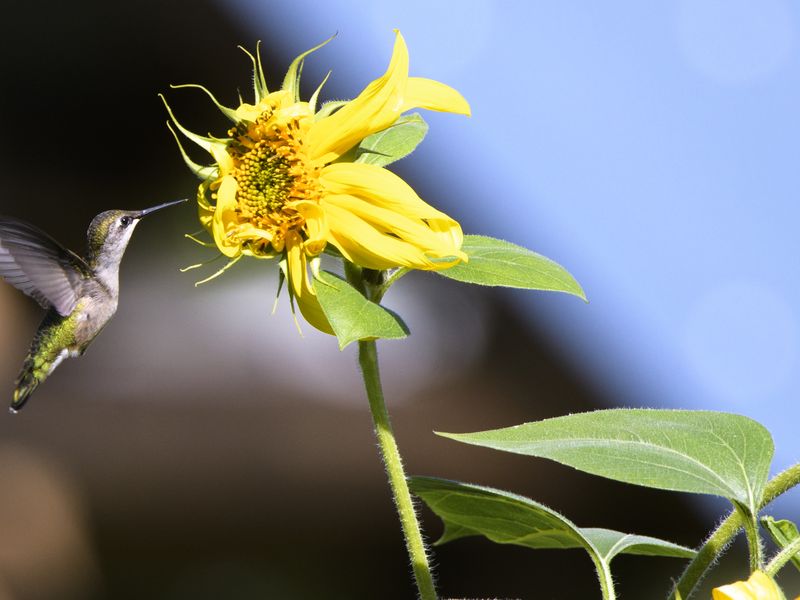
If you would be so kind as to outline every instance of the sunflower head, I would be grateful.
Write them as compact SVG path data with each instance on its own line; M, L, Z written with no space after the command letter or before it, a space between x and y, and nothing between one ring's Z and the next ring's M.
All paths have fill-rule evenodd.
M351 101L330 103L316 109L319 87L307 103L299 99L299 77L305 57L328 41L300 55L290 66L280 90L268 91L259 53L249 54L254 68L254 101L231 108L220 105L211 93L199 86L232 122L225 138L200 137L181 126L167 106L172 121L181 133L210 153L215 163L205 167L193 162L181 146L186 164L203 180L198 189L199 219L221 253L234 260L244 255L266 258L278 257L283 275L290 281L289 290L308 322L327 333L331 330L319 305L308 271L329 244L345 259L364 268L382 270L397 267L432 270L449 267L467 258L460 248L463 237L459 223L422 201L408 184L385 168L361 162L353 150L367 137L392 127L404 112L416 107L469 115L469 106L456 90L436 81L408 76L408 55L404 39L397 31L393 54L386 72Z

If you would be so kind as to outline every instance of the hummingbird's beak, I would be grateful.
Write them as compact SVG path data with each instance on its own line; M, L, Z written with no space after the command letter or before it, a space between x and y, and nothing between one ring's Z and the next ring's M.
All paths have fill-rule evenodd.
M147 209L145 209L139 212L136 218L142 218L147 215L165 208L182 203L189 200L185 198L186 199L182 199L161 204Z

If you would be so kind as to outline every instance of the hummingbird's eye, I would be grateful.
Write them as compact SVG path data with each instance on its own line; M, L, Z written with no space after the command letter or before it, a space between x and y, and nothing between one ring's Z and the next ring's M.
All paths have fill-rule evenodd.
M128 216L122 216L120 220L120 224L124 227L125 227L129 226L132 222L132 218Z

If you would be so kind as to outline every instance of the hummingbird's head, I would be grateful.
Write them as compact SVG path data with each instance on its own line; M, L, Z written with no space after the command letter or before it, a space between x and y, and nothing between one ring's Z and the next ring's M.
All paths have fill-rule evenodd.
M111 259L122 256L133 232L140 219L136 211L109 210L99 214L92 220L87 235L89 247L89 257L93 260L103 257L107 257Z
M94 217L89 227L87 236L89 245L88 255L92 264L102 259L119 263L136 226L142 218L158 210L186 201L186 198L176 201L163 204L145 210L137 211L112 210L103 212Z

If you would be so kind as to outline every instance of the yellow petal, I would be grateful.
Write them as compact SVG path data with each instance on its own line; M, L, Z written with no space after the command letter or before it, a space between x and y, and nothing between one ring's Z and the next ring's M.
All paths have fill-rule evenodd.
M394 122L401 113L408 72L408 51L402 35L397 31L391 61L384 75L373 81L355 98L332 115L315 122L308 133L308 146L311 157L325 163L329 163L361 141L366 136L386 128Z
M242 103L235 109L235 115L238 121L255 122L263 111L263 109L260 105L254 105L246 103Z
M377 203L394 211L427 219L442 219L453 221L446 214L436 209L422 200L408 183L391 171L375 165L342 162L329 165L323 168L320 173L320 183L328 193L342 193L370 197Z
M303 217L305 222L304 227L304 232L306 233L305 248L308 253L312 255L318 255L323 251L327 242L328 232L328 228L324 210L317 202L307 201L299 201L292 205Z
M422 220L383 208L360 198L348 195L331 195L326 198L326 206L333 204L360 218L376 229L391 236L413 244L429 255L442 256L451 256L458 252L457 248L438 235Z
M413 220L423 220L432 233L438 238L438 243L427 244L432 256L458 256L465 260L467 256L459 252L463 239L463 233L458 222L424 202L405 181L390 171L377 166L358 163L336 163L323 168L320 175L320 181L327 194L353 196L364 199L376 207L383 208Z
M241 241L229 234L237 222L236 205L236 196L237 184L233 176L224 176L217 192L217 201L212 222L212 232L218 248L225 256L234 257L241 254Z
M447 85L437 81L424 78L412 77L407 80L401 112L417 108L421 108L435 111L455 113L470 116L471 112L469 104L459 92Z
M343 197L329 196L323 202L329 226L329 242L336 246L349 261L367 268L381 270L401 266L426 270L444 268L458 262L458 258L448 262L434 262L427 254L425 249L414 243L400 239L377 228L371 223L354 214L349 210L337 205L347 203Z
M293 296L296 300L302 315L309 324L324 333L333 334L333 331L320 305L309 279L306 254L302 238L297 232L290 230L286 236L286 251L289 282Z
M208 201L207 197L209 182L205 181L199 185L197 194L198 208L198 216L202 226L208 231L212 231L212 222L215 209Z
M716 588L712 592L713 600L782 600L783 596L777 586L773 579L761 571L755 571L747 581L739 581L731 584Z

